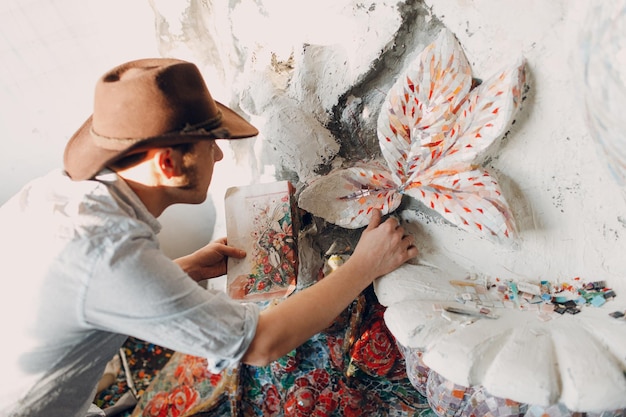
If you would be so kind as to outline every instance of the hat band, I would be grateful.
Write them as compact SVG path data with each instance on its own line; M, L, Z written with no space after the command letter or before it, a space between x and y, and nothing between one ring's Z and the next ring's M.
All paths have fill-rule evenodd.
M224 128L217 128L221 126L222 118L222 113L218 110L216 116L194 125L187 124L182 130L170 132L160 135L152 137L134 138L120 138L105 136L98 133L94 130L93 125L90 128L90 133L96 145L102 148L112 150L124 150L140 142L158 137L172 135L181 135L200 134L217 138L226 138L230 136L228 130Z

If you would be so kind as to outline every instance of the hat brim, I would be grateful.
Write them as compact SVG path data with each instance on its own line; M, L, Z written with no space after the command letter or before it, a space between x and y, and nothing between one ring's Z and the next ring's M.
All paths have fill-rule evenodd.
M222 126L228 130L229 134L229 138L214 138L217 139L237 139L253 137L258 135L259 133L258 129L251 124L230 108L216 101L216 104L222 113Z
M121 149L107 149L97 145L91 133L92 123L92 116L90 116L68 141L64 154L64 169L72 179L77 181L91 179L107 166L132 152L153 148L168 146L210 139L242 139L257 136L258 130L234 111L221 103L215 102L222 113L222 122L219 127L224 131L225 135L217 135L212 132L207 132L202 130L186 132L173 132L158 136L143 139L139 141L129 141L129 145Z

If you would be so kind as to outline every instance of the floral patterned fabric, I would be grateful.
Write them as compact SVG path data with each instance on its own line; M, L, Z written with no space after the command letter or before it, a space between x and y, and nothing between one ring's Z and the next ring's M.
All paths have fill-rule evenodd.
M200 416L360 416L364 415L425 416L432 415L425 397L414 388L407 376L404 358L383 321L384 307L379 304L370 287L327 329L287 355L265 367L255 367L244 365L226 370L220 374L211 374L204 359L183 354L175 353L144 394L132 414L133 417Z
M115 405L122 396L130 389L128 385L128 378L132 378L135 390L139 396L146 390L152 381L159 372L168 362L174 353L174 351L162 347L130 336L123 345L122 350L128 364L130 375L127 375L123 367L119 371L115 382L110 386L99 393L96 397L94 403L100 408L105 409Z

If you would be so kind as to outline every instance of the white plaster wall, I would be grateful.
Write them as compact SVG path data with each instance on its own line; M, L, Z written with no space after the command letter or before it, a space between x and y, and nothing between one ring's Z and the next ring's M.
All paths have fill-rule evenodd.
M98 0L70 0L58 1L36 0L4 0L0 5L0 138L4 150L0 156L0 203L3 203L27 181L50 170L61 166L64 146L67 140L91 113L93 94L96 79L112 67L128 60L159 55L153 12L148 2L140 0L115 0L103 2ZM161 236L164 248L171 256L177 256L200 246L211 238L214 226L211 219L215 211L211 200L200 206L173 207L162 215L164 226Z
M209 201L203 205L171 208L164 214L162 239L165 250L174 257L225 233L221 200L228 185L272 180L285 166L304 180L312 177L318 164L341 163L337 144L324 126L337 99L365 75L382 50L388 49L401 20L395 2L379 1L360 2L342 1L243 2L231 9L226 1L165 2L76 0L61 2L7 0L0 5L0 130L4 147L0 160L0 203L6 200L27 180L60 165L64 143L90 112L92 89L96 78L105 70L125 60L160 54L195 60L216 87L211 90L220 101L246 109L263 132L260 138L222 145L227 157L217 167L216 178ZM582 0L524 1L506 0L427 0L433 18L456 33L478 77L496 70L509 57L522 53L528 61L530 89L516 123L490 164L500 181L514 211L520 230L520 244L514 249L481 240L422 215L412 216L424 254L444 250L454 261L484 273L523 279L566 279L577 275L587 280L608 279L626 296L625 224L626 208L621 189L611 176L584 122L577 38L588 12L589 2ZM286 72L266 71L272 56L283 64L294 51L292 68ZM422 47L433 37L434 28L425 23ZM184 13L195 7L197 20L192 23ZM374 104L380 92L354 99L371 99ZM405 55L419 53L418 42ZM374 105L368 109L374 121L377 111Z

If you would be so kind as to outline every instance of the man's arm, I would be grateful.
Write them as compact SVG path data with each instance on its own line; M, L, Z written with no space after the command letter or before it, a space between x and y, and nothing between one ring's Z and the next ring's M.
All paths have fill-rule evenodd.
M279 358L299 346L311 337L329 326L336 317L371 283L377 278L395 269L418 254L418 250L413 244L412 236L404 236L404 229L398 226L398 220L391 218L381 224L381 212L376 210L369 225L364 231L352 255L344 265L314 285L294 294L276 306L262 312L259 318L255 336L242 361L250 365L263 366Z

